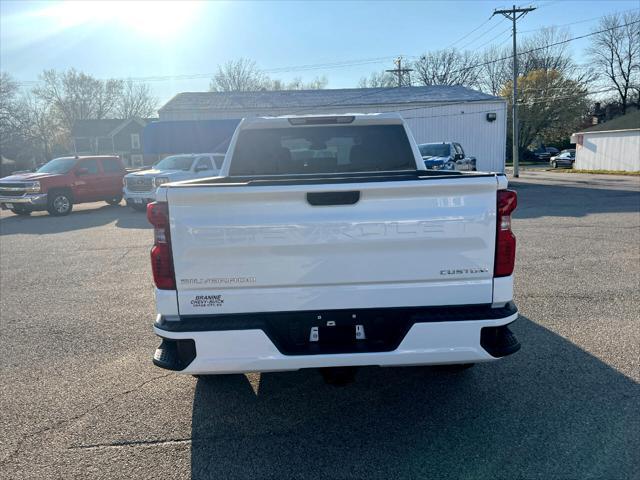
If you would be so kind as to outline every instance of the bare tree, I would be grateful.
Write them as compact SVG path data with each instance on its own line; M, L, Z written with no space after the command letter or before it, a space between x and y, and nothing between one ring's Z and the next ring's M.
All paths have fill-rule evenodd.
M423 85L463 85L469 87L478 87L480 74L477 64L479 63L476 55L468 51L460 52L454 48L429 52L422 55L419 60L412 65L415 70L418 82Z
M385 71L379 72L372 72L369 77L362 77L359 82L358 85L359 88L388 88L395 87L397 82L396 77L392 74Z
M1 73L0 78L0 153L4 156L19 161L21 168L29 168L33 166L33 160L47 160L51 158L52 148L65 143L65 139L49 105L30 94L21 95L17 84L7 73Z
M534 71L539 70L547 72L554 71L559 72L564 76L580 82L586 82L594 79L593 69L578 67L574 62L567 43L557 44L570 38L568 30L560 30L555 27L544 28L530 37L525 37L518 48L519 64L519 76L525 76ZM488 48L480 55L478 68L479 72L479 87L484 91L498 96L504 84L512 79L512 52L510 47L499 47L493 46Z
M223 65L218 67L218 71L215 75L210 84L210 91L226 92L239 91L257 91L265 89L269 86L270 80L256 65L255 61L243 58L229 61Z
M122 92L115 108L115 113L117 117L127 119L136 117L139 118L147 118L152 116L156 111L158 103L158 99L152 95L149 84L134 83L130 78L124 84Z
M557 44L571 38L570 32L567 29L561 30L555 27L544 28L533 36L526 37L519 47L519 75L525 75L535 70L556 71L564 75L571 74L575 64L572 59L569 49L569 43Z
M61 125L70 132L76 120L85 119L97 119L108 118L113 115L117 104L122 94L124 82L120 80L100 80L72 69L59 74L56 70L45 70L40 77L42 84L34 89L34 95L50 107L59 120Z
M52 106L32 94L27 94L20 101L20 108L25 139L33 144L35 150L41 153L40 157L48 161L52 156L52 149L56 146L62 145L67 146L69 140L67 133L63 128Z
M288 83L278 79L270 80L264 85L263 89L270 90L317 90L326 88L329 80L324 76L314 78L311 82L304 82L301 77L297 77Z
M302 84L302 89L309 90L316 90L325 89L329 82L327 77L323 75L324 76L319 76L315 77L312 81ZM291 87L291 83L290 86Z
M325 89L328 83L328 79L324 76L318 77L309 82L305 82L298 76L288 83L279 79L272 79L258 68L255 61L243 58L236 60L232 60L218 67L218 71L210 83L210 91L224 92L243 91L280 90L296 90Z
M631 100L631 93L637 91L640 96L640 22L640 13L631 12L623 15L617 14L609 15L602 18L596 30L602 32L593 36L593 42L588 51L593 64L597 66L603 78L617 91L622 111L624 115Z
M7 72L0 72L0 148L9 144L17 129L17 107L16 103L18 90L18 85Z
M479 81L479 87L484 91L493 95L500 95L504 86L511 78L512 64L510 49L493 46L483 52L480 57L480 61L478 69Z

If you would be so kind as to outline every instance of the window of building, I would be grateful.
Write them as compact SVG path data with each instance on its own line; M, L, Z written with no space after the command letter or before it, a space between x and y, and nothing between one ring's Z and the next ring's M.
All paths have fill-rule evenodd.
M134 150L139 150L140 148L140 135L136 133L132 134L131 135L131 148Z

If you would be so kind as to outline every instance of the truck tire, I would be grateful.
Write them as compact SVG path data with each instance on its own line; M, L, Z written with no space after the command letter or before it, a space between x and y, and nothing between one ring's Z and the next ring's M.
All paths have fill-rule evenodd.
M25 216L29 216L32 212L32 210L27 207L21 206L16 206L10 210L16 215Z
M50 192L48 195L47 210L51 216L64 216L69 214L72 210L73 206L73 202L71 194L68 191L62 190Z
M122 200L123 196L121 195L111 198L106 200L106 203L113 206L119 205Z

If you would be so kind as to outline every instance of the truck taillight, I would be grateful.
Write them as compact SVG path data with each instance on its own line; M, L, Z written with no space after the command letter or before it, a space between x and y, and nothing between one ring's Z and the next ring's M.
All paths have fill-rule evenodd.
M168 204L165 202L152 202L147 205L147 215L148 221L154 226L154 245L151 251L151 260L154 282L158 289L169 290L175 290L176 286L171 247L171 241L169 225Z
M516 239L511 230L511 214L515 209L517 205L517 195L515 191L511 190L498 190L497 195L497 213L496 224L497 228L496 241L496 249L494 269L494 277L500 277L512 275L514 269L516 246Z

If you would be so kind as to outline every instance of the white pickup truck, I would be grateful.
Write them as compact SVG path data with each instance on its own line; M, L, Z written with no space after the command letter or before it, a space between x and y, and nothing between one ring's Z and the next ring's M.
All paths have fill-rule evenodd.
M165 183L216 176L220 171L224 154L214 153L202 153L198 154L182 154L167 156L155 164L149 169L133 172L126 175L123 180L123 196L128 206L136 210L144 211L147 204L154 201L156 188Z
M155 228L155 243L151 255L158 314L153 328L162 341L153 358L156 366L189 374L209 374L295 370L303 368L445 364L463 366L494 360L518 351L520 344L507 326L519 316L512 300L515 238L511 231L510 215L516 206L516 197L503 174L428 170L408 128L398 114L332 115L244 119L238 126L223 164L220 177L173 183L158 188L156 202L148 205L147 216Z

